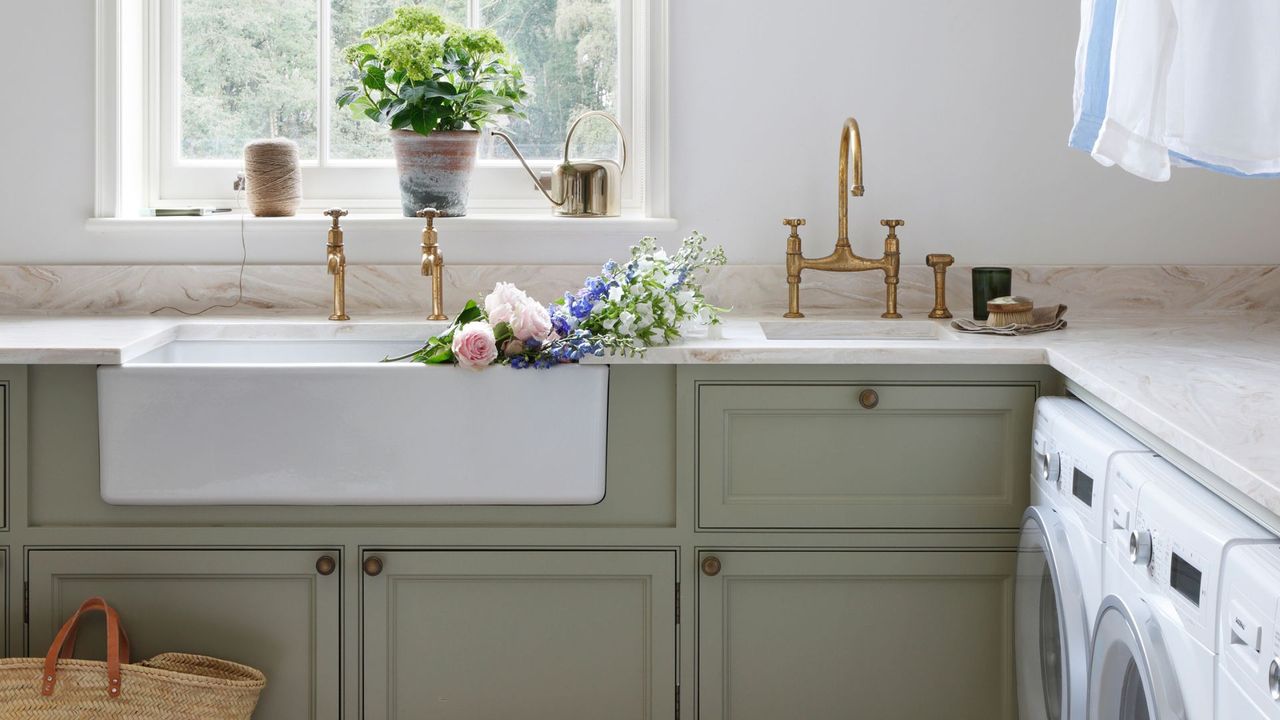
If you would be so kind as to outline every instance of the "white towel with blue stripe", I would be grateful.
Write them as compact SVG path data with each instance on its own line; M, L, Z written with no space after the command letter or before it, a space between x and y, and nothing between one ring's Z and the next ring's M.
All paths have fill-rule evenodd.
M1194 166L1236 176L1280 178L1280 4L1273 0L1234 0L1225 3L1202 0L1083 0L1080 42L1076 55L1075 117L1069 145L1090 152L1101 164L1118 166L1140 177L1157 181L1168 180L1172 166Z

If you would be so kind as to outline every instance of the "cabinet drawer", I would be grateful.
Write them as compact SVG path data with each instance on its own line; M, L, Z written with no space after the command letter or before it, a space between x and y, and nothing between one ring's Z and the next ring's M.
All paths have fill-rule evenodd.
M319 574L316 560L324 554L341 561L336 550L255 550L42 549L29 552L30 624L27 655L43 656L61 624L90 596L100 595L119 611L131 642L133 658L141 659L169 651L193 652L240 662L264 671L268 682L253 718L263 720L337 720L340 716L340 573ZM76 656L102 659L105 646L101 622L92 622L80 631Z
M778 718L873 718L877 720L915 720L919 718L973 718L1011 720L1016 717L1012 633L1012 599L1015 552L727 551L701 554L701 563L713 554L719 561L716 575L700 573L698 601L698 717L702 720L770 720Z
M1036 388L1030 385L825 384L707 384L698 390L698 515L701 528L1014 528L1027 504L1030 431ZM863 403L862 392L874 390L874 402Z

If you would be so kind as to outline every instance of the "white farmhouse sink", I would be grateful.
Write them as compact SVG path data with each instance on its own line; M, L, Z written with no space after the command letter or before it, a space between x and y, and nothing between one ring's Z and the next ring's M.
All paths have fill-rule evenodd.
M847 320L825 321L786 320L782 321L766 321L759 323L766 338L772 340L829 340L922 341L938 340L949 336L942 326L931 321L915 320Z
M176 340L123 365L98 368L102 498L112 504L199 505L399 505L580 505L597 503L604 497L608 367L566 365L547 370L490 369L478 372L451 367L377 361L414 350L417 341L341 339L273 340Z

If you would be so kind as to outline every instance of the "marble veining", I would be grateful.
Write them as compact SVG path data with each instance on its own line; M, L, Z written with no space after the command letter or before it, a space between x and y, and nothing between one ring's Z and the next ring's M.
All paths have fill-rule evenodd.
M1042 304L1063 303L1071 306L1074 315L1123 311L1184 312L1231 312L1280 309L1280 274L1275 266L1150 266L1034 266L1015 269L1013 290ZM239 290L239 267L234 265L68 266L0 266L0 313L85 314L147 313L169 304L192 313L210 305L235 303ZM550 300L578 286L599 268L585 265L446 265L445 306L454 308L467 298L484 295L499 280L514 282L539 299ZM322 264L310 265L250 265L245 268L243 301L227 315L256 310L323 310L331 304L330 284ZM431 289L416 265L349 265L347 287L348 309L354 316L418 311L429 306ZM723 306L772 314L785 310L785 268L778 266L731 265L715 270L706 283L707 293ZM813 273L803 276L801 309L864 311L884 306L883 278L870 273ZM905 315L924 315L933 305L932 270L922 265L910 265L903 267L898 299ZM956 265L948 274L948 304L957 315L971 311L970 268Z

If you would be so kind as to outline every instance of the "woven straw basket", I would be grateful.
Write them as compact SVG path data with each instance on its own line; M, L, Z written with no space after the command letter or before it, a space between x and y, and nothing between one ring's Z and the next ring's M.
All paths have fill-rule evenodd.
M0 718L11 720L249 720L266 681L262 672L246 666L209 657L170 652L136 664L129 664L129 643L116 612L102 598L91 598L63 625L44 658L0 659ZM72 660L78 623L87 611L103 611L107 618L107 661Z

